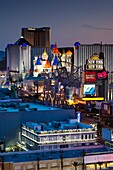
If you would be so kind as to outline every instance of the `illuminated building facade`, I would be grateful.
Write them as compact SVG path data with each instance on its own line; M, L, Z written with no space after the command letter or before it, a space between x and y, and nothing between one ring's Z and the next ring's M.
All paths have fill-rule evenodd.
M43 72L47 73L48 75L50 73L52 68L51 65L51 64L48 59L48 55L46 51L43 52L41 57L39 56L35 56L34 61L33 60L34 67L33 76L36 77Z
M75 51L74 56L75 54L74 59L75 59L74 62L75 65L80 66L80 64L83 68L84 71L84 68L86 61L89 57L90 56L95 53L97 53L99 55L100 52L103 52L104 54L104 65L107 71L108 70L109 72L113 71L112 65L113 61L113 44L76 44L75 42Z
M15 43L13 44L8 44L6 49L7 59L7 71L11 73L13 77L13 73L14 75L15 76L17 72L18 74L19 75L15 77L18 77L20 74L20 78L21 76L23 80L25 77L30 75L30 71L32 72L34 77L37 77L39 73L45 72L48 73L51 71L51 67L52 53L50 48L40 48L36 47L36 48L31 46L29 42L27 41L22 37Z
M64 170L62 169L69 170L73 170L77 169L81 170L86 169L90 170L105 169L112 169L113 167L113 153L109 152L101 145L102 146L96 146L93 148L86 148L86 155L82 154L84 153L82 149L76 150L78 149L68 150L63 150L59 151L59 150L43 152L44 151L37 151L17 152L1 153L0 156L1 161L0 162L0 169L3 170L28 170Z
M6 51L7 55L7 70L14 72L16 71L21 74L24 73L28 72L30 70L31 66L31 44L22 37L19 40L13 44L11 44L7 45Z
M21 91L17 94L19 94L19 97L28 96L32 95L33 96L37 96L37 100L38 99L44 103L49 104L52 106L63 104L65 101L65 96L64 87L61 83L56 80L51 78L37 77L29 77L23 80L23 87L22 89L23 93L21 93Z
M50 47L50 27L44 27L40 28L22 28L21 33L21 34L32 46L37 47Z
M113 70L112 66L113 60L113 44L101 44L103 43L97 44L81 44L77 42L73 45L75 46L74 50L75 48L74 57L74 64L78 66L82 66L82 70L86 69L85 68L85 63L86 61L89 57L90 56L95 53L97 53L99 55L100 52L103 52L104 56L104 65L105 69L109 72L108 79L108 84L106 85L110 87L106 87L107 91L106 93L107 93L106 99L111 99L112 101L113 97Z
M63 47L65 48L61 47L63 48L58 48L61 55L61 63L62 67L66 67L68 72L71 72L73 68L74 62L74 48L72 47Z
M106 100L107 99L106 90L107 92L108 77L108 73L109 73L106 69L105 71L104 62L104 57L103 53L99 53L99 55L95 53L93 55L89 57L90 58L86 60L85 69L84 67L84 72L83 89L83 94L85 97L100 97ZM97 98L98 101L99 98ZM95 99L96 101L96 98Z
M70 119L66 121L54 121L45 123L27 122L22 124L22 132L21 137L22 143L24 143L27 148L28 146L28 149L48 150L51 150L63 148L73 148L79 146L86 146L95 145L97 137L96 130L93 126L81 123L76 120L78 119Z

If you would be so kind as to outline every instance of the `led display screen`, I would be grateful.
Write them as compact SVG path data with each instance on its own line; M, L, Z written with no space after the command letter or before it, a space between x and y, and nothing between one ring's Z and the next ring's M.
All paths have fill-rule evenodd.
M94 95L95 93L95 84L84 84L83 93L85 95Z

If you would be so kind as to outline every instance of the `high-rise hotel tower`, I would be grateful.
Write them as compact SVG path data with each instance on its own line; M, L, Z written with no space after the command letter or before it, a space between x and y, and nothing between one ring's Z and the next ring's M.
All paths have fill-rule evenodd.
M40 28L22 28L21 30L21 34L32 46L37 47L41 47L42 49L42 47L46 48L50 47L50 27L44 27Z

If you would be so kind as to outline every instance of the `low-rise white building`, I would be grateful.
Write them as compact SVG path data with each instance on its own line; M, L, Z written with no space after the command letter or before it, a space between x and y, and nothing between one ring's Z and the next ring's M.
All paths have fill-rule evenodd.
M93 126L85 124L79 122L78 123L76 119L69 119L65 121L53 121L44 123L28 122L22 124L21 135L21 142L25 144L26 148L30 149L47 150L51 149L69 148L73 148L78 146L82 146L95 145L96 141L96 130Z

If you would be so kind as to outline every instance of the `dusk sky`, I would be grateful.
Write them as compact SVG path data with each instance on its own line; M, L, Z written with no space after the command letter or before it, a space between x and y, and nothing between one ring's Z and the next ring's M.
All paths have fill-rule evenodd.
M16 42L20 38L21 34L21 27L31 27L38 28L47 26L51 28L51 44L56 42L59 48L64 46L68 47L72 46L77 41L82 44L93 43L100 43L102 40L102 43L113 43L113 0L8 0L2 0L0 3L0 22L1 20L0 29L0 50L5 50L6 45Z

